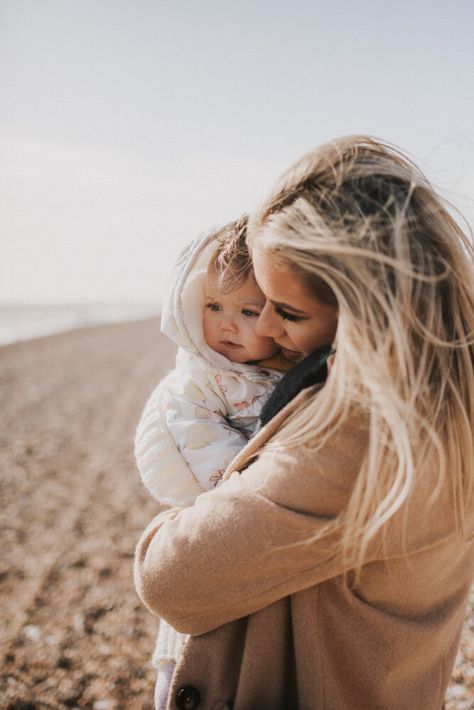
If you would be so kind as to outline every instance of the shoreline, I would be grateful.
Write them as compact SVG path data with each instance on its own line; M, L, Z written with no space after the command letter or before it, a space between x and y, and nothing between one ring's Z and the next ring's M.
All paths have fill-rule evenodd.
M0 348L19 343L28 342L56 335L118 323L126 324L147 321L160 317L161 306L154 305L142 306L100 305L96 304L88 306L51 306L44 307L0 306Z

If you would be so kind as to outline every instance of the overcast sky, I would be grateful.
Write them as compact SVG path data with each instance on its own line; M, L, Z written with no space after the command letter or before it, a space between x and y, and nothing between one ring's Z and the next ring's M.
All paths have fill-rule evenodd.
M160 300L169 269L180 248L200 231L229 220L254 207L282 170L300 155L325 140L347 133L368 133L388 140L408 151L441 190L473 220L474 206L474 2L470 0L328 1L231 0L0 0L0 302L66 302L112 300Z

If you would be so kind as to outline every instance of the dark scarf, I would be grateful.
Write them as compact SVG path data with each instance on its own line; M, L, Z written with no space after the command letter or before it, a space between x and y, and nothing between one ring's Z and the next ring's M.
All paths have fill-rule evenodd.
M318 383L322 383L326 380L327 374L327 360L332 351L331 345L323 347L306 357L282 377L263 406L260 416L262 426L266 424L287 404L303 389Z

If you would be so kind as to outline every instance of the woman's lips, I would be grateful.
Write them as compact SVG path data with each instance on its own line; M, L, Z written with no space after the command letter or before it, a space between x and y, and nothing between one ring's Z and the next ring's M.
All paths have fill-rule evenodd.
M297 361L301 360L304 356L303 352L291 350L277 343L280 347L281 351L285 358L291 361Z

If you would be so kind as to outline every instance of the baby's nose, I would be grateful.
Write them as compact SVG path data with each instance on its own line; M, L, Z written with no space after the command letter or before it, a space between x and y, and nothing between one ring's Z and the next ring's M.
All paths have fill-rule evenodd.
M221 322L221 327L223 330L235 332L237 328L235 321L231 318L227 317L228 318L223 318Z

